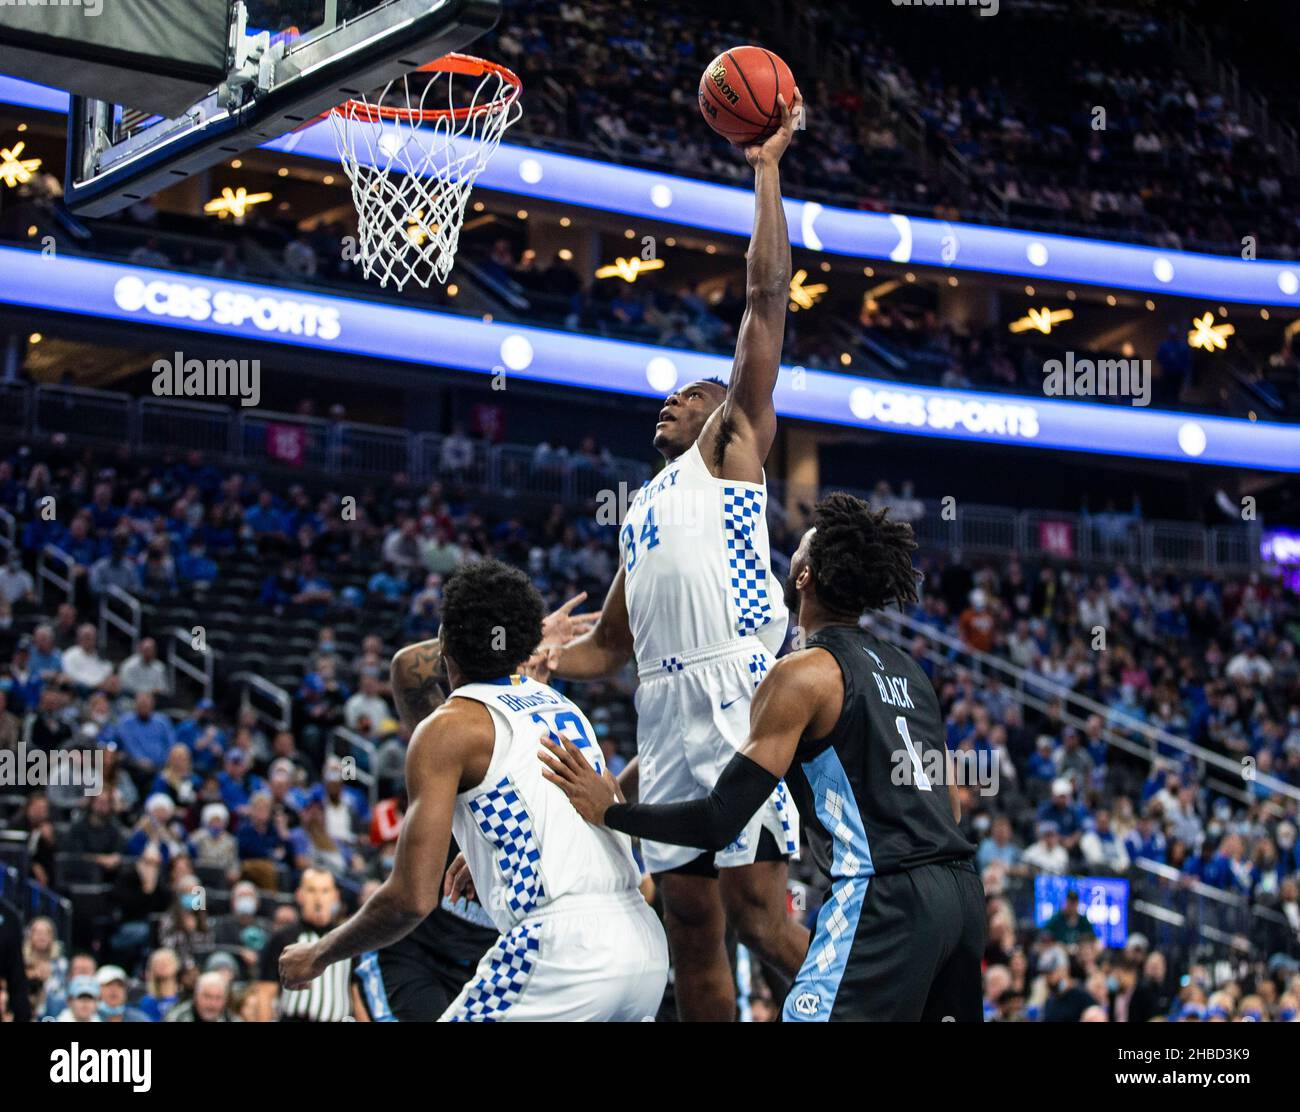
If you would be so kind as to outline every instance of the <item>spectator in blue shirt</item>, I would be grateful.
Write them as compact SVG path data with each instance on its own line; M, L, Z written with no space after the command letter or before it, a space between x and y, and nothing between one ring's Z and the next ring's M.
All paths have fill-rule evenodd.
M248 754L240 747L232 747L225 754L223 771L218 776L222 800L232 814L244 814L253 795L266 790L265 780L251 772L251 762Z
M288 841L288 831L282 816L273 819L271 795L267 792L257 792L249 801L247 815L240 823L237 835L240 860L245 864L245 874L263 889L275 889L276 864L286 864L290 861L291 847Z
M1086 813L1082 806L1072 803L1073 789L1069 780L1059 776L1052 784L1052 797L1041 805L1037 813L1037 823L1050 822L1055 823L1065 846L1073 852L1082 834Z
M385 563L380 570L370 577L367 584L367 589L370 594L380 597L388 601L398 601L406 596L408 589L408 583L406 579L395 574L392 564Z
M1000 862L1010 871L1020 864L1021 850L1013 840L1011 823L1006 816L999 815L993 821L989 836L980 843L977 855L977 863L981 872L994 862Z
M154 695L148 691L136 694L133 713L122 717L110 728L111 736L125 756L128 766L140 782L152 779L153 775L162 768L176 740L171 721L164 715L157 713Z
M290 605L301 590L301 581L293 562L285 562L277 575L269 576L264 580L259 599L261 605L278 612Z
M175 729L176 739L191 749L195 771L202 776L219 768L228 735L216 725L215 705L211 699L202 699L196 706L194 712Z
M276 507L273 492L264 489L259 496L257 503L245 512L245 522L251 529L259 544L266 539L273 539L281 543L288 542L289 526L287 515Z
M0 689L7 693L10 711L17 715L32 709L38 705L44 681L31 665L32 646L30 637L21 639L15 649L7 670L0 670Z
M1128 833L1123 843L1131 861L1136 862L1137 858L1144 857L1161 864L1167 864L1168 849L1165 837L1158 828L1152 813L1148 811L1142 814L1136 827Z
M207 586L216 581L218 574L217 564L207 555L204 541L201 535L196 533L189 541L187 551L177 562L177 574L181 583L189 585Z
M88 517L80 514L73 519L67 535L60 546L67 552L81 569L87 569L94 564L105 554L105 548L102 542L93 535Z
M32 673L41 678L44 682L48 682L61 674L63 666L61 653L56 647L53 626L44 624L34 630L28 664Z
M1026 766L1026 782L1032 793L1035 786L1044 789L1056 778L1056 764L1053 756L1054 742L1049 735L1039 735L1034 752L1028 759Z

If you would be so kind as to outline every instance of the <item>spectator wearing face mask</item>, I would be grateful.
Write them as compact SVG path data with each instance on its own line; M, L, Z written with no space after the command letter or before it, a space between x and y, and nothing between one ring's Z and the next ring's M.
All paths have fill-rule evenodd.
M99 1014L100 1020L104 1022L150 1022L149 1017L141 1010L128 1004L129 991L130 985L128 976L120 966L106 965L98 971L97 978L100 989Z
M206 892L195 875L190 874L177 879L174 900L159 926L159 943L175 951L185 965L195 965L200 953L210 949L215 941L206 903Z
M270 938L271 923L259 914L260 900L257 887L248 881L241 881L232 888L230 913L217 917L214 927L215 943L234 953L242 964L243 979L252 978L259 966L261 953Z
M201 816L201 826L189 838L190 855L196 865L222 869L232 882L238 878L240 869L237 839L229 831L229 812L224 804L214 802L204 805Z
M1046 996L1042 1009L1043 1022L1079 1022L1089 1009L1100 1006L1099 1002L1076 982L1072 974L1070 958L1064 947L1056 945L1044 952L1039 959L1039 971L1042 975Z

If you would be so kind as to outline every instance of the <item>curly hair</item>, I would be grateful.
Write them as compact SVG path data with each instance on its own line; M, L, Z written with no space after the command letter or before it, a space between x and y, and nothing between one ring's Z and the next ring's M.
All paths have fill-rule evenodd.
M815 531L810 542L809 560L817 597L831 612L857 615L868 609L880 609L893 602L904 603L916 601L918 574L912 566L911 552L917 547L911 524L888 520L888 508L874 511L867 502L844 492L833 492L815 505L813 515Z
M544 605L540 594L523 572L497 560L483 560L466 565L449 579L444 589L441 636L445 653L452 658L466 680L471 682L498 678L509 674L532 654L541 640Z

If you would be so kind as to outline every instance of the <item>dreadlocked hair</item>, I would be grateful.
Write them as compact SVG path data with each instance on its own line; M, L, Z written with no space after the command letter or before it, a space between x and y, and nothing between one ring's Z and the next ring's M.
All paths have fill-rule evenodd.
M812 517L815 531L810 543L809 560L818 599L833 613L859 614L868 609L881 609L893 602L904 603L917 601L918 574L912 564L911 553L917 546L911 524L888 520L888 508L874 511L867 502L844 492L833 492L816 504Z

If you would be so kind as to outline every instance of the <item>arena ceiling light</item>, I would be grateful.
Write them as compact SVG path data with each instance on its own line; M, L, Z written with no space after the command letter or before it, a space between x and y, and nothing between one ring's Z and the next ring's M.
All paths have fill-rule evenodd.
M1013 333L1023 333L1034 329L1045 335L1049 335L1056 324L1062 323L1074 319L1074 312L1069 309L1057 310L1053 311L1047 308L1041 309L1029 309L1026 316L1010 323L1009 330Z
M791 278L789 290L789 298L792 311L811 309L828 292L829 286L823 282L811 285L805 284L809 274L801 267Z
M20 184L25 184L42 165L41 158L21 158L26 143L20 140L11 148L0 148L0 177L10 189Z
M629 284L635 283L642 273L663 269L666 265L664 260L658 258L646 260L638 257L628 258L618 257L613 264L600 267L594 272L597 279L621 278Z
M269 342L347 357L363 357L493 376L504 366L523 381L657 399L678 383L730 374L732 356L681 350L412 308L407 306L64 255L45 257L37 251L0 247L0 304L126 322L134 328L192 331L264 344ZM774 399L780 416L836 425L960 441L1300 473L1300 426L1024 396L927 387L789 366L782 368Z
M1227 350L1227 339L1235 333L1235 327L1229 323L1216 324L1212 313L1208 311L1202 317L1193 319L1193 328L1188 335L1188 342L1191 347L1213 352Z
M268 192L249 194L244 186L235 189L224 187L219 196L208 201L204 207L204 213L211 215L217 215L221 220L231 216L237 220L244 218L249 207L272 200L273 195Z

